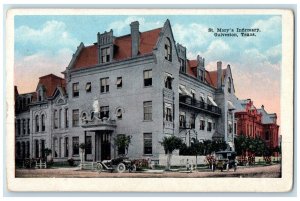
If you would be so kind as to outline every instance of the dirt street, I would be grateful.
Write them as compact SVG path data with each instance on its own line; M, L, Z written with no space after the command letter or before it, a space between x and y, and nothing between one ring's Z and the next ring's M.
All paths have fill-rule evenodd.
M272 178L276 178L281 177L280 169L280 165L276 165L260 167L239 167L235 173L233 170L229 170L229 172L222 172L218 170L214 172L206 171L195 171L191 173L172 172L154 173L139 172L133 173L126 172L122 173L117 173L103 172L99 173L95 171L87 170L80 170L76 167L77 168L62 168L40 169L16 169L16 177L28 178L32 177L47 178L95 178L93 177L102 178L156 178L164 178L168 177L175 178L190 178L213 177L241 177Z

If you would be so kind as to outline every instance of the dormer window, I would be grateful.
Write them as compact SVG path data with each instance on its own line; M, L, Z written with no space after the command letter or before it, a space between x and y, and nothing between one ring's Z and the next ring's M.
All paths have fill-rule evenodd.
M111 62L110 61L110 48L108 47L106 48L102 48L101 51L101 63Z
M199 77L200 81L202 81L203 83L204 79L204 74L203 70L199 70Z
M231 78L228 78L228 93L231 93Z
M38 101L43 101L43 90L41 87L38 91Z
M181 59L179 59L180 63L180 70L181 72L185 72L185 63L184 59L179 58Z
M166 38L165 45L165 59L169 61L172 61L172 50L171 43L169 38Z

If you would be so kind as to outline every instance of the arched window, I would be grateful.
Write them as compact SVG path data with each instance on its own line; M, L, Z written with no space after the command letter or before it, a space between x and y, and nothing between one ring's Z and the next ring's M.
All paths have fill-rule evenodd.
M172 91L172 77L168 76L167 76L165 80L165 88L171 89Z
M166 38L165 45L165 59L169 61L172 61L172 50L171 43L169 38Z
M41 117L42 125L42 131L45 131L45 115L43 113Z
M228 78L228 92L231 93L231 84L232 86L231 82L231 78Z
M36 115L35 120L36 128L36 132L39 132L39 117L40 116Z

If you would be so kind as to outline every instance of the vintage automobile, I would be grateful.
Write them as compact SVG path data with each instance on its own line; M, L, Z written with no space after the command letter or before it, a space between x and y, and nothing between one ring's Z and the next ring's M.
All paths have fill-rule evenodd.
M104 160L101 162L97 162L97 166L96 166L98 173L100 173L104 170L112 172L116 170L117 172L122 173L127 170L130 172L132 172L136 171L136 165L131 162L128 158L124 157L122 157L118 158L109 160Z
M236 156L236 152L230 151L220 151L215 153L216 157L216 161L214 165L213 171L217 169L221 170L221 171L225 170L229 171L229 169L233 169L235 172L237 168Z

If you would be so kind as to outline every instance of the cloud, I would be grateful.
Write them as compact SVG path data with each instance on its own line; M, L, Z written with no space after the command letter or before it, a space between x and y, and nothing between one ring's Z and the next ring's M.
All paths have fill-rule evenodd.
M52 21L47 21L40 27L35 29L28 26L21 26L15 29L15 46L18 51L21 51L28 55L33 54L41 50L48 50L56 51L62 48L75 48L80 42L68 32L65 23L59 21L51 20Z
M38 78L51 73L61 77L64 76L60 73L63 72L71 59L71 56L73 52L72 50L66 48L58 50L55 54L49 54L49 52L42 52L27 56L21 56L15 61L14 72L14 81L16 86L18 86L19 93L25 93L35 91L38 82Z
M130 33L130 26L131 22L135 21L139 21L140 27L140 31L144 31L149 30L156 28L162 27L163 26L163 22L161 21L149 21L144 18L145 17L135 16L130 16L123 20L121 20L115 21L108 25L108 29L113 29L114 33L114 34L119 35L126 34Z

